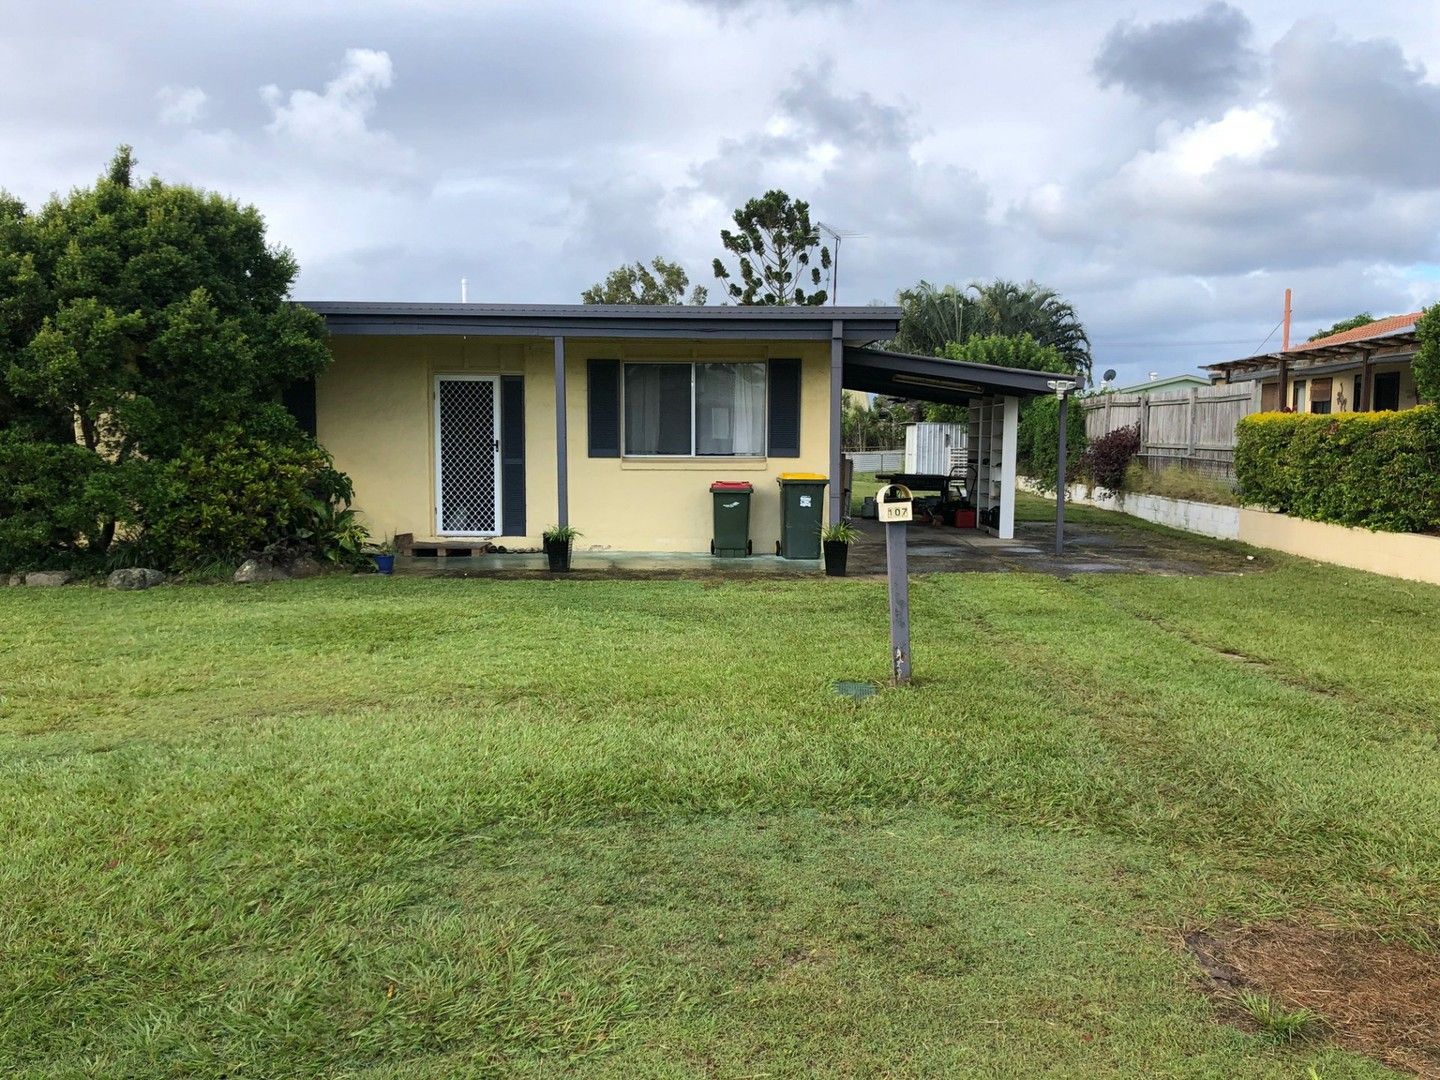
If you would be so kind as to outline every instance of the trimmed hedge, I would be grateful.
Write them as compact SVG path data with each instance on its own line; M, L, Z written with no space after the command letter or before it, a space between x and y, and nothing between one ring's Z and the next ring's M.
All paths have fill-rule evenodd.
M1321 415L1268 412L1247 416L1237 425L1236 473L1241 501L1312 520L1395 532L1422 532L1440 529L1440 411L1433 404L1399 412Z

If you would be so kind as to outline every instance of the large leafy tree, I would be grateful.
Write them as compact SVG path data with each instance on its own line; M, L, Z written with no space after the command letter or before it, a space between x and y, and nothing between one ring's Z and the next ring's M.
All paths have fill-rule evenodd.
M656 255L649 266L639 261L621 266L609 272L603 282L593 285L582 292L582 302L589 304L635 304L654 305L705 304L708 298L708 289L698 284L690 291L688 301L686 295L689 284L689 276L680 265Z
M287 301L298 267L288 251L267 244L261 214L217 194L135 177L135 158L122 146L95 186L52 199L33 214L9 197L0 197L0 473L44 461L54 468L26 505L0 505L0 514L44 516L44 498L68 499L64 528L47 532L49 544L68 531L68 543L97 554L109 547L122 521L132 533L145 529L143 503L166 480L165 468L209 434L231 424L269 446L306 441L278 402L285 387L318 374L330 359L321 318ZM255 482L267 479L259 466Z
M1346 331L1368 325L1376 321L1373 315L1369 312L1361 312L1351 317L1337 322L1327 328L1319 330L1312 334L1306 341L1313 341Z
M908 406L901 400L878 395L868 402L848 393L842 399L842 442L846 450L890 449L903 444L905 426L914 419Z
M989 282L972 282L962 289L953 285L937 286L925 280L897 294L897 301L903 309L901 325L893 345L900 350L930 355L942 355L949 344L987 336L1019 337L1027 334L1039 344L1056 349L1067 365L1062 370L1089 381L1092 364L1089 338L1073 306L1053 290L1032 281L1021 284L999 279Z
M1015 335L997 334L973 337L948 343L942 352L947 358L966 362L1070 375L1074 374L1071 364L1055 346L1040 344L1028 332ZM957 423L965 419L965 410L958 407L929 402L924 409L925 420Z
M713 261L714 276L723 283L729 300L746 305L822 305L829 296L821 286L822 272L831 268L830 248L821 244L818 229L811 221L808 202L792 199L785 191L772 190L733 211L735 230L721 230L722 245L738 265L733 272L720 257Z

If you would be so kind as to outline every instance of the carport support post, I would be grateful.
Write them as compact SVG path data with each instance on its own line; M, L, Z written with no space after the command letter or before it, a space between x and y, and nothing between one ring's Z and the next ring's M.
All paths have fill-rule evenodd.
M830 390L829 411L830 415L829 478L829 522L834 525L848 515L848 507L842 507L842 393L843 371L843 320L833 320L830 347Z
M907 525L903 522L885 524L887 572L892 659L893 683L900 686L909 683L911 676L910 636L908 594Z
M567 451L568 445L567 428L565 342L563 337L557 336L554 340L554 362L557 494L557 524L562 527L568 526L568 470Z
M1060 557L1064 552L1064 526L1067 478L1066 473L1068 446L1068 390L1062 390L1058 392L1059 400L1059 420L1056 507L1056 525L1055 554Z

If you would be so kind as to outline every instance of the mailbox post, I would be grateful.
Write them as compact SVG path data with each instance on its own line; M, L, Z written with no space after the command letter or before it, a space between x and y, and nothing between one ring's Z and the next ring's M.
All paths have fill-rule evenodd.
M892 677L895 685L907 684L911 677L911 663L908 594L907 525L913 518L913 496L906 486L893 484L882 488L877 497L877 517L885 525L892 668Z

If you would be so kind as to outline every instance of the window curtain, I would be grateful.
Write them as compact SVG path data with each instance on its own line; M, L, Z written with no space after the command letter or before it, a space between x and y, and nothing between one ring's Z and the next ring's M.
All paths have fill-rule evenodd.
M691 455L690 399L691 366L687 364L626 364L624 375L625 454L630 455Z
M699 455L729 456L765 456L766 368L763 363L738 363L734 364L701 364L696 366L696 450Z

